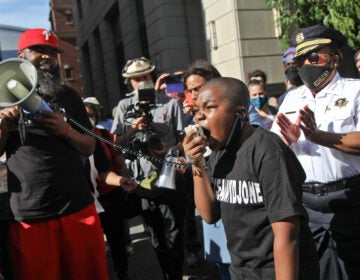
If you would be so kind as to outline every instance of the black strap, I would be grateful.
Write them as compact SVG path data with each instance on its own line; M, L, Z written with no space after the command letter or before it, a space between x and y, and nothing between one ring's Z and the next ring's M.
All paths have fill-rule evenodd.
M27 133L25 121L24 114L21 108L19 111L19 117L18 124L19 132L21 143L21 145L24 145L26 140L26 133Z

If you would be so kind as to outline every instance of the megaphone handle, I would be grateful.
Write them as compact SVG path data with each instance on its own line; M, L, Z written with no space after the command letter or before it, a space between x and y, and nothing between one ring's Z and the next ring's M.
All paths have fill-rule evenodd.
M19 112L19 122L18 120L19 133L21 144L24 145L26 140L26 134L27 134L25 122L24 118L24 114L23 110L20 109Z

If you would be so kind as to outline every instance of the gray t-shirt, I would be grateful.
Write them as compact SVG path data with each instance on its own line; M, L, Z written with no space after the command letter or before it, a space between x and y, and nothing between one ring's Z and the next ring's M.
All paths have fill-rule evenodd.
M176 145L178 141L177 134L184 130L184 115L180 106L177 100L157 92L156 99L156 106L150 109L149 113L151 114L153 119L151 124L157 136L170 147ZM117 135L123 135L131 125L135 118L132 117L126 118L126 113L129 106L136 106L137 101L135 97L130 97L120 101L117 108L111 132ZM138 158L130 162L127 161L130 172L133 178L140 182L144 177L149 177L158 167L153 164L148 160L143 158ZM145 134L142 132L138 132L134 137L141 140Z

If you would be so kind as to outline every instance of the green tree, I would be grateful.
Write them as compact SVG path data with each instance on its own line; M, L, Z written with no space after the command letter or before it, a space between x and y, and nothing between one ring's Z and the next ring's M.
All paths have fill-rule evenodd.
M331 27L341 32L345 36L347 37L349 46L356 51L360 49L360 0L266 0L267 5L276 9L279 13L279 24L282 31L281 40L281 44L284 49L290 45L289 39L296 28L309 26L317 24L321 24L325 26Z

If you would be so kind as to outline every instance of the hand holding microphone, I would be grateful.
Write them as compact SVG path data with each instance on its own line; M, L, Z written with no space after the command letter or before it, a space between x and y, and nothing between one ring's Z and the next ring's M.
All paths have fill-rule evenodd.
M199 125L191 125L185 128L186 135L183 142L184 150L184 151L190 160L193 166L200 167L204 166L205 162L205 160L203 154L204 154L206 150L206 146L208 145L206 136L204 134L202 127Z

